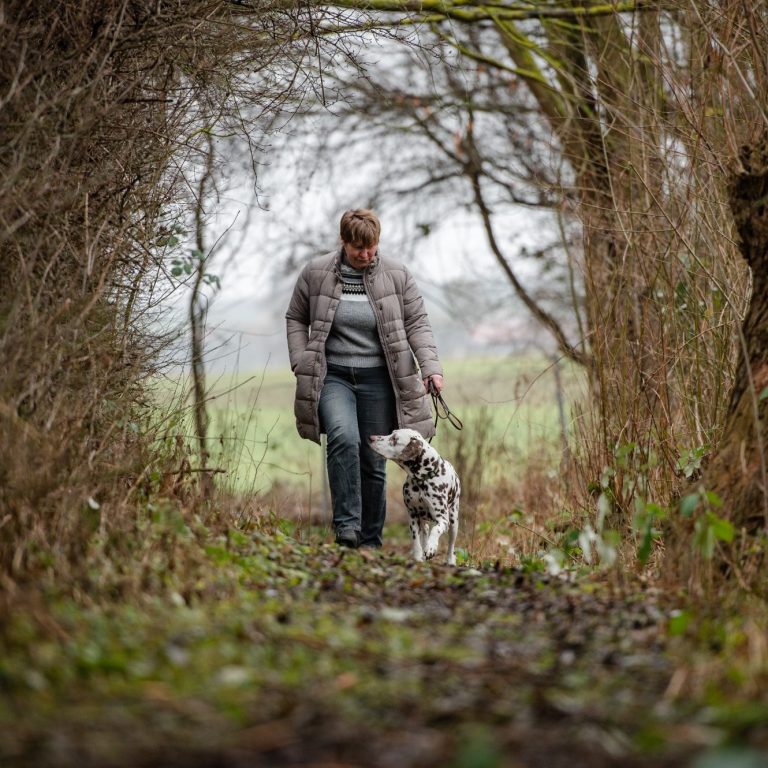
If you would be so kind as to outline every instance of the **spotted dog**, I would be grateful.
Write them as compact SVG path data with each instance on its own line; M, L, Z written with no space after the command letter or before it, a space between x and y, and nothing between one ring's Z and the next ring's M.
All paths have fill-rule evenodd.
M412 553L416 561L433 558L436 553L440 536L448 529L449 535L447 564L456 565L454 548L459 526L460 481L454 467L438 453L417 431L410 429L397 429L389 435L369 437L371 448L380 455L395 462L409 474L403 486L403 497L410 516L410 529L413 541Z

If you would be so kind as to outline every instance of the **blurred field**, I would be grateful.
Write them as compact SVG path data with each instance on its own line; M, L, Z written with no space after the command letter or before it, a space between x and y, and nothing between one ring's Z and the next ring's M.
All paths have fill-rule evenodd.
M446 388L443 394L451 409L465 424L461 433L442 420L433 444L465 474L476 464L474 474L483 473L483 482L512 481L524 470L529 457L535 453L538 463L551 461L552 472L557 473L561 447L561 430L554 363L540 354L500 358L453 360L446 363ZM323 450L314 443L298 438L293 415L294 382L290 371L268 370L261 372L224 378L212 383L210 404L212 447L211 465L227 470L218 480L234 493L264 496L277 515L286 516L327 514L328 500L324 491ZM570 401L578 394L579 385L571 368L560 362L559 375L566 418ZM400 469L390 464L390 483L396 490L403 481ZM395 509L399 503L398 492L392 493Z

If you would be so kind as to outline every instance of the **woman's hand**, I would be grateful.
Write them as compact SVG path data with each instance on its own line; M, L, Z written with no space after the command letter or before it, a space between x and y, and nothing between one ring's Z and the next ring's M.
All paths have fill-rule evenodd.
M444 385L444 380L442 375L438 374L434 374L422 380L427 392L430 393L430 381L436 394L439 394L442 389Z

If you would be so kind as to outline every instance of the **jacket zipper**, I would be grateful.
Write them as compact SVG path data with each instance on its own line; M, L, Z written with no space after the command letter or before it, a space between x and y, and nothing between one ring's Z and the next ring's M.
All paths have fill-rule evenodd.
M325 350L325 342L323 342L323 349L317 353L321 358L322 365L321 374L318 378L318 385L316 388L316 400L314 410L315 427L319 438L321 435L319 413L319 405L320 397L325 379L327 376L327 360ZM339 270L338 261L334 263L333 272L338 280L334 291L339 287L341 280L341 275ZM332 300L337 302L337 306L333 309L333 314L329 319L329 323L332 324L340 300L340 296L334 296Z
M363 282L366 295L373 310L376 320L377 330L389 373L390 381L395 398L396 404L397 427L402 423L401 412L401 398L398 388L395 383L394 368L394 364L390 356L390 350L388 345L384 343L382 324L383 326L380 310L370 293L369 289L372 279L367 268Z

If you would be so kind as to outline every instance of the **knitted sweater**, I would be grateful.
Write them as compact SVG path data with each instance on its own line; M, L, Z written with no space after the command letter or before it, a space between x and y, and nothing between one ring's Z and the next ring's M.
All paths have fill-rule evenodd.
M358 270L343 262L340 266L342 285L341 299L335 314L332 326L325 344L327 363L351 367L367 367L387 366L380 340L375 316L363 284L363 270Z

